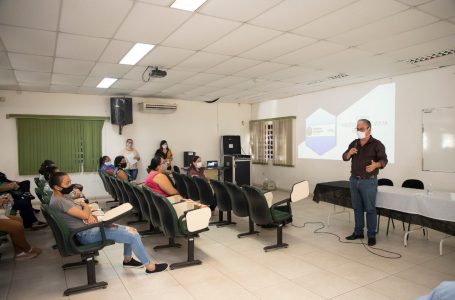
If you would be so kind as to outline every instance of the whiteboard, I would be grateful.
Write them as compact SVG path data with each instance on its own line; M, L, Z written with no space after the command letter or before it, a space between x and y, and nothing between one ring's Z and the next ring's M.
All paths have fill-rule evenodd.
M425 109L422 111L423 125L422 147L423 147L422 171L455 172L455 110L452 106L451 108L437 108Z

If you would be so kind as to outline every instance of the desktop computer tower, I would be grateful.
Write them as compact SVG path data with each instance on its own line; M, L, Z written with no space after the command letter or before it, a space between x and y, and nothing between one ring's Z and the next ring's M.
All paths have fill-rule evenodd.
M185 151L183 152L184 156L184 167L189 167L191 164L193 157L196 156L196 152L192 151Z

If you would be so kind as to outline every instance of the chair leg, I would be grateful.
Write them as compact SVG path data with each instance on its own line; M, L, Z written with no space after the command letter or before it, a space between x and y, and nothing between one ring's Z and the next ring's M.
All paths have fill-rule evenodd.
M227 226L229 225L233 225L237 224L236 222L232 222L232 220L231 211L227 211L227 220L224 222L220 224L217 224L217 227Z
M393 229L395 229L394 221L395 220L391 219Z
M209 225L216 225L223 224L225 223L223 219L223 211L219 210L219 217L218 221L210 222Z
M376 233L379 233L380 221L380 216L378 213L377 218L377 229Z
M273 250L281 248L287 248L288 246L288 244L282 242L282 233L283 225L281 222L277 227L277 243L274 245L264 247L264 251L267 252L271 250Z
M387 224L386 236L388 236L390 223L391 222L391 218L389 216Z
M135 224L145 223L148 221L146 220L145 220L140 212L138 214L138 220L128 221L127 223L128 225Z
M84 260L84 259L79 262L69 263L62 265L62 269L65 270L70 268L77 267L85 266L87 264L87 260ZM98 264L98 261L95 259L93 260L95 264Z
M198 265L202 264L202 261L194 259L194 236L189 236L188 239L188 256L187 261L176 263L170 265L170 269L173 270L178 268L182 268L190 266Z
M165 245L158 245L153 248L155 251L160 249L171 248L180 248L182 245L178 243L175 243L175 242L174 238L169 238L169 243Z
M72 294L89 290L97 288L106 288L108 284L108 283L103 281L99 282L96 282L95 261L93 257L88 257L87 259L86 257L87 275L87 284L81 286L70 288L64 291L64 296L68 296Z
M139 231L139 233L142 237L147 236L158 234L162 234L162 232L159 228L155 228L149 220L149 229L147 230Z
M247 232L238 234L237 237L239 238L250 235L254 234L258 235L259 233L259 232L254 230L254 224L250 216L248 216L249 220L249 231Z

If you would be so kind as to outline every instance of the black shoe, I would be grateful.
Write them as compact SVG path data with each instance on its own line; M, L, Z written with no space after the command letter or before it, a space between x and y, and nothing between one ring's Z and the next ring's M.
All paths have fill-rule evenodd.
M368 239L368 246L372 246L376 245L376 239L375 237L371 237L369 238Z
M157 273L163 271L167 269L168 265L167 263L158 263L160 264L155 264L155 270L151 271L150 271L146 269L146 273L150 274L151 273Z
M33 209L34 213L39 213L41 211L38 209Z
M123 267L135 268L139 268L144 266L143 265L141 262L137 261L133 258L130 258L132 259L128 262L123 262Z
M364 234L362 233L363 234L358 234L355 233L351 234L352 235L346 237L345 239L348 240L362 239L364 238Z

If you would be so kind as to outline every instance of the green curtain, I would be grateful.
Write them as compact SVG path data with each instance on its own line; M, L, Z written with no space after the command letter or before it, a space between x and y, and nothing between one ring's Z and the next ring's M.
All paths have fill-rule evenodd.
M97 170L97 161L101 155L101 132L104 120L64 119L18 118L17 123L19 167L19 175L25 175L36 174L41 162L46 159L53 160L59 167L61 171L70 172L92 172Z

